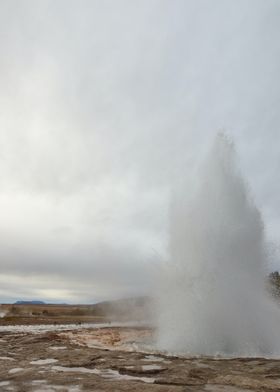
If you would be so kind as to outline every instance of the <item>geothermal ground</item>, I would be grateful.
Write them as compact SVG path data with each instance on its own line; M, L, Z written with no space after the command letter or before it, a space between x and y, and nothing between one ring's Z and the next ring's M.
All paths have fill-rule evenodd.
M178 392L197 391L227 391L231 392L250 391L275 391L280 390L280 360L257 358L244 358L226 359L206 357L189 358L172 356L152 351L151 346L154 336L154 330L146 326L136 326L120 324L108 324L57 325L0 325L0 391L33 391L67 391L71 392L90 391L170 391Z

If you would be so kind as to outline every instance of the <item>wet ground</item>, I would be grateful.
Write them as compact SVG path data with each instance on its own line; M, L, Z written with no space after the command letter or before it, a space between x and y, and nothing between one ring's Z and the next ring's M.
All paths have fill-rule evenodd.
M111 325L83 326L74 326L14 327L0 327L0 391L43 391L77 392L84 391L152 391L156 392L219 391L238 392L243 391L280 391L280 360L257 358L250 358L222 359L201 357L197 358L185 358L165 355L151 351L149 344L153 338L153 330L147 327L117 326Z

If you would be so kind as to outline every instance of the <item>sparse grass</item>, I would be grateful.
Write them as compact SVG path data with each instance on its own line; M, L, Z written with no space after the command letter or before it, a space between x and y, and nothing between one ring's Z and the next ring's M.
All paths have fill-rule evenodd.
M92 306L84 305L79 306L67 305L24 305L26 304L14 305L5 304L0 306L6 313L5 317L0 318L0 325L37 324L47 324L62 323L64 324L94 322L104 322L109 320L106 317L96 314L97 312L92 309Z

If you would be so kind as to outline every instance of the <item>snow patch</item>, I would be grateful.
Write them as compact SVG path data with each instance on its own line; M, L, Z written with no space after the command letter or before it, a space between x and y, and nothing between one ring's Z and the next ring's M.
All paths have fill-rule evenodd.
M11 385L10 384L10 382L8 381L4 381L0 382L0 387L5 386Z
M161 361L165 361L165 359L164 358L153 355L149 355L145 356L145 361L156 361L160 362Z
M37 365L42 365L54 363L58 361L59 360L55 359L49 358L51 359L43 359L31 361L30 364Z
M44 384L48 381L44 380L34 380L30 383L32 383L32 385Z
M0 356L0 360L6 360L15 361L15 359L10 357L4 356Z
M12 369L11 369L7 372L11 374L12 374L20 372L24 370L23 368L14 368Z
M162 369L162 367L158 365L154 364L150 364L152 365L142 365L142 370L144 371L148 370L146 371L151 370L158 370Z
M82 367L73 367L73 368L58 366L53 366L52 369L53 371L72 372L90 373L93 374L100 376L109 380L116 380L137 381L141 381L147 383L154 383L155 379L154 378L144 377L139 377L127 375L120 374L117 370L109 369L90 369Z

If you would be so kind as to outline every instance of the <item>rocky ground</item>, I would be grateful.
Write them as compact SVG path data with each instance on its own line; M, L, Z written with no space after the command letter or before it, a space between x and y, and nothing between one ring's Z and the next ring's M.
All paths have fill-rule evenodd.
M227 391L231 392L246 391L280 391L280 360L257 358L218 359L202 357L198 358L183 358L149 352L148 345L146 352L138 352L140 342L148 342L153 333L152 329L141 327L137 328L106 326L108 327L88 328L75 327L69 329L56 327L52 330L18 328L10 329L2 327L0 331L0 391L43 391L67 391L71 392L90 391L150 391L159 392L172 391L176 392L199 391Z

